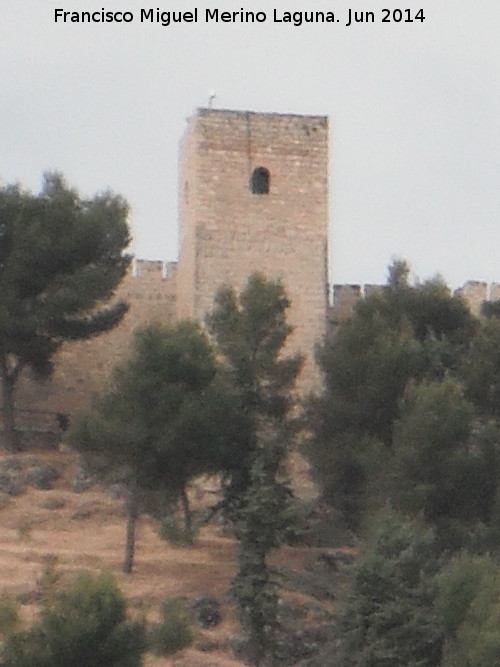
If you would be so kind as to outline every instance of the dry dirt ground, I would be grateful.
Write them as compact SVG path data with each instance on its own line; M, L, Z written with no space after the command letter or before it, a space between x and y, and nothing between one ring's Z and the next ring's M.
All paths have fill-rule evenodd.
M62 469L64 474L51 490L40 490L30 487L22 494L14 497L3 497L0 526L0 590L16 595L23 594L29 598L29 593L35 590L49 553L57 559L57 570L64 576L86 569L94 571L111 570L128 599L130 611L144 614L153 619L161 601L170 596L184 596L190 600L206 592L215 595L223 604L224 621L212 630L197 629L193 646L171 658L159 658L148 654L145 660L146 667L234 667L244 664L235 659L227 645L228 638L240 631L228 593L231 579L234 573L235 545L229 537L223 535L220 527L211 524L202 529L193 547L174 548L158 537L154 522L146 517L140 519L138 525L135 567L132 576L121 573L125 526L122 500L111 497L110 492L98 487L79 493L72 490L68 481L77 468L76 456L66 453L36 453L39 458ZM311 549L286 547L274 559L289 568L301 570L311 558ZM36 601L22 606L22 613L28 619L37 612ZM202 652L195 647L201 642L210 643L214 648L208 652Z

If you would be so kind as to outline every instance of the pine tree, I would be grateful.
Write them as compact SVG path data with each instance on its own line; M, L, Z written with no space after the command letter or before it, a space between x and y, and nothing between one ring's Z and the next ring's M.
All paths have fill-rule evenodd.
M434 612L436 592L435 575L438 563L435 550L433 530L424 527L418 520L411 521L387 508L375 518L365 544L361 546L361 554L346 572L348 581L344 600L340 602L340 617L339 635L344 660L340 663L346 667L438 667L441 659L443 632Z
M127 484L127 530L124 571L130 573L133 567L136 523L141 507L140 499L144 491L163 490L173 499L186 498L185 488L190 479L202 473L219 471L229 448L226 442L234 437L232 429L239 429L232 393L220 378L214 353L207 337L194 322L183 321L174 326L155 324L137 332L129 358L116 368L110 385L93 410L77 416L68 436L69 443L103 470L122 471Z
M49 376L53 369L52 358L65 341L89 338L112 328L120 321L128 306L122 302L106 305L126 271L131 258L123 253L130 240L127 222L127 205L121 197L105 193L90 199L82 199L77 192L67 187L60 175L46 175L42 191L36 196L15 186L0 188L0 372L3 418L8 447L14 451L21 447L15 424L15 387L21 373L27 367L40 379Z
M71 587L57 591L54 602L44 604L37 619L29 630L12 634L8 636L1 649L1 664L5 667L67 667L74 664L83 667L140 667L146 644L144 623L126 620L126 601L112 576L106 573L94 576L88 572L82 572Z
M247 430L242 433L238 447L245 454L228 468L230 482L225 492L229 515L235 523L235 533L239 543L238 556L238 571L233 583L233 590L238 604L241 620L249 635L248 656L257 666L272 655L277 627L277 588L267 561L268 553L281 543L286 525L286 511L290 494L282 474L292 435L290 415L293 405L292 390L303 359L299 356L284 356L283 349L291 328L285 317L290 304L281 282L269 280L260 274L253 274L239 296L232 288L222 288L217 295L214 309L206 321L225 360L228 372L240 394L242 411L247 419Z
M396 262L389 270L389 283L377 292L359 301L352 315L319 350L318 359L324 374L325 390L309 407L311 429L313 434L307 450L313 473L323 491L325 499L337 507L351 528L358 528L369 499L380 505L387 485L388 459L392 456L394 422L399 417L401 401L409 380L442 379L446 373L460 368L478 324L460 298L451 296L450 291L439 278L414 286L408 284L408 268L404 262Z

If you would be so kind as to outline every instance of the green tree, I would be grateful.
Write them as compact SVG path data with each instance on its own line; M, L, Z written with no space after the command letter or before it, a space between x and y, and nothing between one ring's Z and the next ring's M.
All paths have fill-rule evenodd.
M386 509L376 517L365 544L361 546L361 553L346 572L347 582L343 600L340 600L340 615L339 636L344 667L436 667L440 664L443 635L435 616L434 605L436 592L434 578L437 567L433 531L416 520L409 520L391 510Z
M151 627L148 634L148 645L155 654L164 656L173 654L189 646L193 641L194 637L192 629L192 619L184 600L176 597L172 597L164 600L161 605L160 612L160 621Z
M54 603L44 606L37 619L29 630L9 635L3 645L1 651L2 659L1 664L5 667L67 667L72 664L81 667L140 667L145 646L145 629L142 623L129 621L126 617L126 602L111 575L103 574L96 577L87 572L82 572L72 587L59 592Z
M389 270L389 281L387 285L359 302L351 318L344 322L318 352L318 360L324 373L325 389L322 395L310 403L309 411L312 434L307 450L313 473L327 500L339 508L352 528L358 526L368 499L373 500L372 493L385 497L387 465L393 449L393 426L400 413L400 402L410 379L441 378L449 371L459 367L478 325L461 299L452 296L439 278L414 286L408 284L408 268L404 262L396 262Z
M124 572L132 571L135 539L135 525L139 510L141 490L167 489L173 498L183 498L187 510L185 487L191 478L202 473L219 470L227 450L226 439L232 437L231 428L237 429L237 419L234 413L231 391L224 392L224 380L218 377L215 355L206 336L194 322L184 321L172 327L154 324L136 334L130 358L116 369L110 386L93 411L78 416L69 434L69 444L86 456L97 455L97 461L103 463L105 469L122 470L128 486L126 551L124 565Z
M130 240L127 222L127 205L121 197L105 193L90 199L82 199L77 192L67 187L60 175L46 175L42 191L36 196L15 186L0 188L0 375L3 417L8 447L14 451L21 447L15 424L15 385L23 369L28 368L39 378L47 377L53 371L52 358L64 341L88 338L108 330L119 322L126 310L126 304L119 302L106 306L127 269L130 258L123 253Z
M438 591L436 603L436 610L446 633L444 656L442 663L443 667L492 667L500 665L500 570L497 562L490 556L472 556L464 552L451 560L439 573L437 579Z
M436 578L437 587L436 610L446 635L450 639L455 639L459 628L465 621L472 602L476 597L484 581L491 581L497 568L491 556L478 556L465 551L456 555L441 569Z
M423 512L425 518L441 528L442 536L455 526L458 531L456 538L460 544L460 531L470 535L470 528L478 522L489 523L496 500L499 463L498 458L498 433L491 426L483 427L475 423L473 406L465 399L461 383L449 376L443 380L425 381L419 384L409 384L401 408L401 416L394 428L395 495L403 509L416 513Z
M293 406L292 390L302 362L301 356L284 356L283 349L291 328L285 319L290 303L280 281L269 280L260 274L253 274L239 296L232 288L223 288L217 293L214 310L206 320L226 364L228 372L240 394L241 409L247 420L238 448L244 454L231 462L227 469L230 480L226 489L226 498L229 515L234 520L236 536L239 542L238 571L233 583L233 589L239 608L241 621L249 633L248 651L250 659L257 665L272 654L277 620L277 589L267 562L269 551L281 543L287 522L286 510L290 493L281 473L292 436L290 413Z
M498 422L500 418L500 317L493 316L481 322L481 326L471 343L469 351L460 368L460 374L464 381L467 396L473 403L477 412L484 419L492 419Z

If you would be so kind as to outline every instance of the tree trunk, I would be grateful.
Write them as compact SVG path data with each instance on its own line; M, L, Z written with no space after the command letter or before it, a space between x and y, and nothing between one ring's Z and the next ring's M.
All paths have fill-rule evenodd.
M135 548L135 529L138 516L138 488L136 479L131 479L128 488L128 496L125 504L127 517L125 555L123 567L123 572L127 574L131 574L133 568Z
M181 491L180 499L183 510L184 516L184 524L186 532L190 534L192 530L192 515L190 507L188 497L184 486Z
M9 451L18 452L22 449L18 431L16 429L14 407L14 397L15 379L8 371L4 362L2 366L1 382L2 388L2 414L4 430L6 442L6 447Z

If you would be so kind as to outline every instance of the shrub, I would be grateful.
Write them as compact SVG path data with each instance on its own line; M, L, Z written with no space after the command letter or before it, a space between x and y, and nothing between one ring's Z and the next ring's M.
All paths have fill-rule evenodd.
M212 595L208 594L204 594L195 599L192 604L195 620L199 626L206 629L215 627L222 621L221 606L218 600Z
M41 597L45 606L48 606L56 601L58 593L58 587L61 577L61 573L57 570L58 560L59 560L57 555L53 553L48 553L43 556L44 567L40 577L37 581L38 586Z
M14 598L7 594L3 593L0 597L0 635L4 637L16 630L19 623L19 613L18 604Z
M374 519L374 525L360 556L347 570L348 582L345 602L341 606L340 637L345 655L342 667L436 667L440 664L443 634L434 612L435 588L435 571L437 564L434 554L434 533L416 521L411 521L392 511L386 511Z
M102 574L96 577L87 572L82 572L77 578L72 587L60 592L53 603L46 602L33 626L27 631L9 635L3 645L2 667L67 667L72 664L81 667L139 667L145 646L145 635L143 623L127 621L125 614L125 600L111 574Z
M149 634L149 645L151 650L157 655L171 655L185 648L191 644L193 640L193 633L191 627L191 620L186 605L182 599L174 597L175 598L168 598L162 603L161 612L161 618L160 622L152 627Z
M168 542L173 546L191 546L194 542L196 536L196 532L194 529L188 530L176 517L170 516L162 519L159 526L159 534L160 538Z
M443 667L491 667L500 665L500 571L496 562L490 556L475 556L464 553L452 560L438 575L439 594L437 600L437 610L440 615L447 634L444 654Z
M34 524L34 520L30 517L25 515L19 519L17 526L17 536L19 540L29 540L31 536L31 532Z

